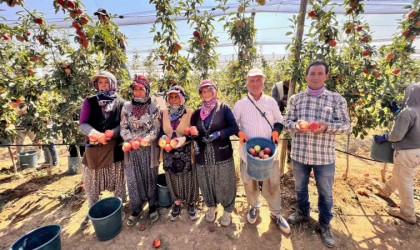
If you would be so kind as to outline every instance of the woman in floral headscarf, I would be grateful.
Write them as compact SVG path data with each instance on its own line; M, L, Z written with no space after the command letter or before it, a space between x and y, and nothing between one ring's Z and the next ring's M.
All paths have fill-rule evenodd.
M195 205L198 199L198 185L196 172L196 168L193 166L191 157L193 150L191 141L187 141L185 135L185 129L190 126L191 117L193 110L185 106L185 90L180 86L174 85L166 93L167 108L162 113L162 131L168 138L177 140L178 144L169 152L163 151L163 167L165 171L165 175L167 184L173 203L170 219L174 222L177 218L181 211L181 204L184 200L188 206L188 212L191 220L197 220L197 213Z
M206 206L209 207L205 217L207 222L212 222L216 219L217 207L219 203L223 206L224 212L221 218L221 226L229 226L231 223L231 212L233 212L236 195L236 178L234 165L232 144L229 137L239 131L237 123L231 110L225 103L218 102L217 95L217 86L210 80L204 80L200 83L199 92L203 102L201 107L193 113L191 120L191 125L196 126L198 130L199 134L196 140L199 152L196 155L196 161L199 186L203 195Z
M117 82L114 75L107 71L103 71L94 75L91 80L94 86L97 91L96 95L86 98L81 109L80 116L80 128L83 134L90 138L104 136L105 130L110 130L113 134L111 139L105 142L95 145L87 144L82 162L83 176L83 181L87 196L89 208L98 201L101 192L104 190L114 191L115 196L120 197L124 202L126 195L123 160L124 156L121 147L122 139L120 136L120 115L124 100L117 97ZM81 229L87 228L89 220L87 216L81 225Z
M153 102L149 96L150 92L150 84L148 79L142 75L136 75L131 85L132 95L132 100L124 103L121 114L121 135L125 142L129 142L136 139L141 141L141 147L127 152L125 173L127 180L128 192L130 200L132 212L127 221L127 225L131 226L135 225L142 212L144 204L147 201L149 205L149 217L152 222L156 221L159 216L157 209L157 187L158 165L159 150L155 141L160 131L160 114L158 106Z

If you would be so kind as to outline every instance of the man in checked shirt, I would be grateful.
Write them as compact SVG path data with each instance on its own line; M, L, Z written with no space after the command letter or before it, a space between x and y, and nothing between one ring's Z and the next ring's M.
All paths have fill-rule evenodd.
M312 170L313 170L319 197L318 202L319 217L318 220L321 233L321 238L324 244L329 247L333 247L335 243L333 236L331 232L330 222L333 216L332 211L333 202L332 189L334 180L335 166L335 135L347 133L351 132L351 126L346 101L340 94L330 91L325 88L325 82L328 78L328 65L322 61L315 61L310 64L306 70L306 80L308 84L307 89L292 96L289 101L285 117L285 128L292 133L292 138L293 142L291 151L291 155L293 166L293 173L295 180L295 188L297 196L297 211L288 217L289 223L293 225L304 221L308 221L310 214L310 207L308 189L309 176Z

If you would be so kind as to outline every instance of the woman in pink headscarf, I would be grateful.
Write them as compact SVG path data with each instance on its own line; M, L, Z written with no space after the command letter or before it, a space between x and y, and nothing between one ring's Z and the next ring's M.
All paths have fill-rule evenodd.
M236 178L234 164L232 144L229 138L232 135L238 133L239 129L233 114L227 104L219 102L217 98L217 88L213 81L208 79L202 81L199 86L199 91L202 101L201 107L193 113L191 120L191 125L196 126L198 130L199 134L196 139L198 151L196 154L196 163L199 186L202 192L206 206L209 207L205 217L207 222L212 222L216 219L217 211L217 206L220 202L224 209L220 224L228 227L231 223L231 212L233 212L236 195Z

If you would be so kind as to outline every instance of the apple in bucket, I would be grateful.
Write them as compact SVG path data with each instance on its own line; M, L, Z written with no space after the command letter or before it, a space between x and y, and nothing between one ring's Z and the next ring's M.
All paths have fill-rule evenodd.
M255 152L258 153L261 151L261 147L259 145L255 145L254 148Z

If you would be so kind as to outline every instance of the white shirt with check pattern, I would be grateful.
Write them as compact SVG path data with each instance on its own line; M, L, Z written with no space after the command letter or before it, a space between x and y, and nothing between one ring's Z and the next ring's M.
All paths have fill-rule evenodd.
M285 117L285 128L292 133L292 141L291 158L301 163L311 165L326 165L335 162L336 157L335 152L335 134L351 133L351 124L348 112L346 100L339 94L325 89L323 93L317 97L311 96L306 90L292 96L289 101ZM298 120L313 121L322 121L327 123L328 127L326 131L317 135L311 132L303 133L297 132L296 126Z

